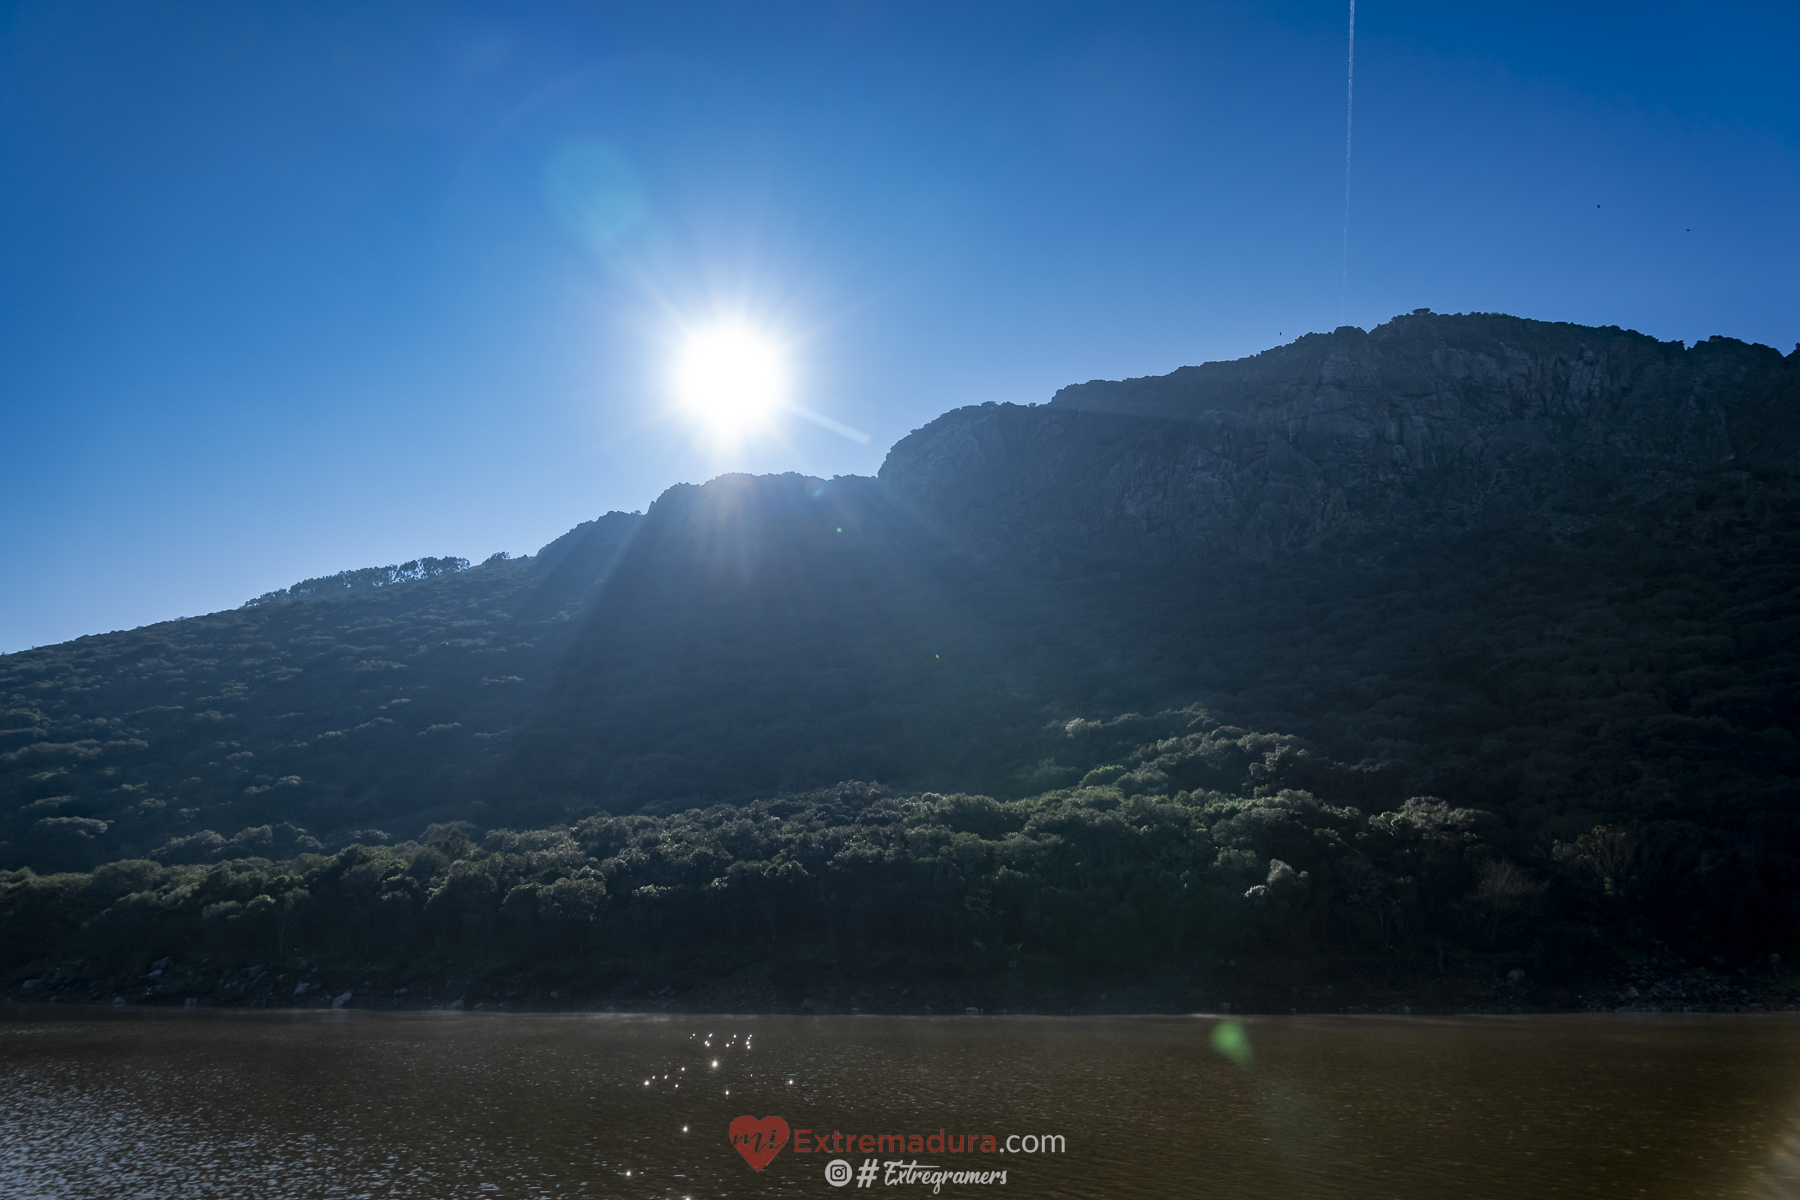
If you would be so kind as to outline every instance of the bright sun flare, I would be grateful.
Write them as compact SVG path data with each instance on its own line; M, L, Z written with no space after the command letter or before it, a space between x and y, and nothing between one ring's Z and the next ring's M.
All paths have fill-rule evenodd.
M735 324L691 333L680 351L674 374L675 394L681 406L717 434L734 434L769 417L784 402L787 380L782 350L767 338Z

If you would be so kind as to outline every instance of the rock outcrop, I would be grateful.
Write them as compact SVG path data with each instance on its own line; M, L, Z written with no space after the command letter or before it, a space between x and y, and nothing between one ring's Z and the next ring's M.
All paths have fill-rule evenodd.
M1065 386L1047 406L984 405L952 411L896 444L880 476L918 507L985 548L1036 559L1054 571L1070 556L1091 562L1200 557L1228 552L1264 559L1339 531L1525 529L1559 534L1648 505L1691 527L1697 507L1752 520L1792 493L1800 465L1800 356L1719 336L1689 348L1613 327L1593 328L1484 314L1439 316L1421 310L1367 332L1351 327L1305 337L1246 359L1182 368L1166 376Z

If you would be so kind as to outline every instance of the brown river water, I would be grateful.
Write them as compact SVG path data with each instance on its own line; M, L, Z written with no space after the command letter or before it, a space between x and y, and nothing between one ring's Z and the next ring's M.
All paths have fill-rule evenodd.
M872 1196L1028 1197L1421 1198L1454 1197L1800 1197L1800 1020L1785 1016L1267 1017L1226 1024L1213 1017L789 1017L83 1010L0 1006L0 1197L378 1197L382 1198ZM772 1160L755 1172L727 1135L734 1119L775 1116L792 1131ZM837 1148L832 1135L918 1135L921 1150ZM824 1153L799 1153L798 1130L833 1145ZM834 1158L856 1174L840 1187L827 1181ZM937 1183L925 1168L958 1173Z

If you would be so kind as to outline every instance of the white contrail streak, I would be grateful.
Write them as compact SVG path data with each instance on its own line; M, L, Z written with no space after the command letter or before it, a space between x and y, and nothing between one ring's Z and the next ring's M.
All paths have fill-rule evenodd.
M1354 50L1355 0L1350 0L1346 106L1346 134L1344 212L1342 244L1342 279L1340 299L1340 322L1343 322L1347 298L1348 268L1348 240L1350 220L1350 194L1354 75Z

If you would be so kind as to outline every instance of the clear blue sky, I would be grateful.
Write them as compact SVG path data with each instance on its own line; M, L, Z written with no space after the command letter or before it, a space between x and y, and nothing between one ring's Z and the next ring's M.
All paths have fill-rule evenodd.
M727 470L873 473L890 443L948 408L983 401L1043 402L1062 384L1240 356L1341 322L1369 327L1416 305L1618 325L1689 341L1720 332L1789 349L1800 337L1799 7L1792 5L1362 3L1358 12L1349 284L1341 289L1347 4L957 3L101 3L0 5L0 497L0 652L217 609L307 576L428 555L528 554L575 523ZM789 337L799 402L871 437L864 445L797 418L772 435L720 450L667 416L664 384L674 329L736 311Z

